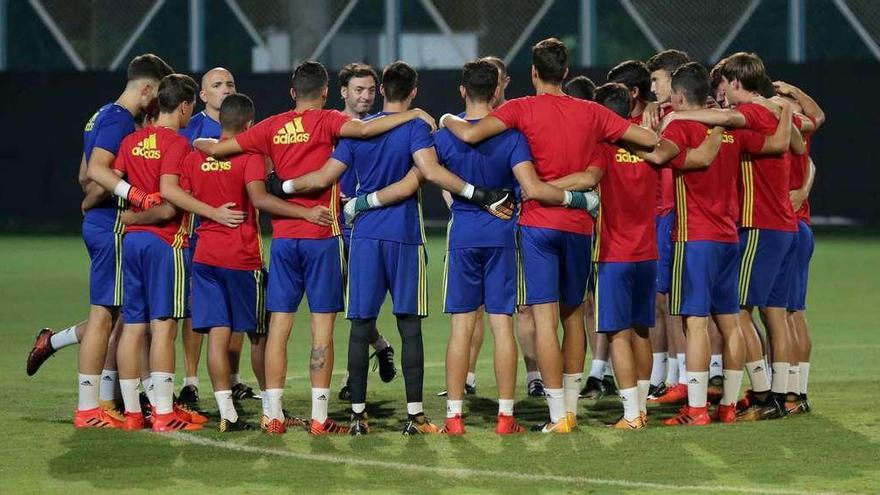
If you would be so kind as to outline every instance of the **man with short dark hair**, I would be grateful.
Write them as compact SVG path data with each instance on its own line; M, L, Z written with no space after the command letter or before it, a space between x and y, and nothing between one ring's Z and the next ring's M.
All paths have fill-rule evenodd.
M593 100L594 98L596 86L592 80L586 76L581 75L571 79L565 84L564 89L565 93L573 97L585 100Z

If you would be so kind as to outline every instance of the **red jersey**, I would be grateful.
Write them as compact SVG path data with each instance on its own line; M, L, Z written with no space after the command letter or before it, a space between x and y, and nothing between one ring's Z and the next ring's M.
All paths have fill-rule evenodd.
M289 111L269 117L234 138L245 152L269 156L274 164L278 176L283 179L292 179L321 168L330 157L342 127L351 117L337 110L311 109L304 112ZM334 222L331 226L321 226L303 219L277 218L272 219L273 238L288 238L317 239L340 235L341 231L338 223L339 199L338 185L334 183L330 188L312 193L297 195L287 201L308 208L320 205L330 208Z
M531 151L538 177L545 183L586 169L600 142L613 142L619 139L629 127L629 121L620 117L608 109L591 101L582 100L563 95L542 94L510 100L491 114L510 128L516 128L525 135ZM591 235L593 228L592 218L583 210L540 205L535 199L523 202L519 223L526 226L546 228L586 235Z
M803 186L807 175L807 170L809 166L809 155L812 137L812 133L804 133L803 138L806 145L806 153L802 155L789 154L789 158L791 162L790 182L789 186L790 190L798 189ZM810 211L809 198L807 198L799 209L795 213L798 220L802 220L808 224L810 223Z
M751 155L747 154L742 157L741 170L742 191L741 212L741 225L747 227L797 232L796 218L789 198L789 174L790 164L785 154L775 155ZM745 116L747 127L765 136L770 136L775 132L778 121L770 111L757 103L745 103L737 106L736 110Z
M659 170L660 177L656 194L656 216L662 216L667 215L673 211L675 207L675 203L673 179L673 173L671 169L665 167ZM672 112L671 107L661 107L661 111L660 115L661 119ZM630 118L630 122L636 125L641 125L642 117L641 115Z
M198 151L192 151L187 156L182 167L182 173L191 190L191 195L214 208L230 202L235 203L235 209L246 212L245 222L234 228L230 228L203 217L197 231L199 238L194 256L194 261L208 265L239 270L258 270L262 268L262 254L258 215L249 197L246 187L249 182L265 180L265 168L263 156L251 154L239 154L226 161L216 160Z
M673 231L673 241L713 241L729 243L738 243L737 221L739 209L730 207L737 204L737 182L741 153L760 153L765 137L755 131L741 130L723 133L721 150L708 168L684 170L688 150L699 147L711 131L707 126L694 121L678 120L670 123L663 133L663 137L674 143L681 152L668 163L674 169L676 222Z
M164 127L150 126L136 131L128 135L122 142L113 164L113 168L122 172L130 184L148 193L160 191L160 175L180 175L182 162L190 150L189 141L175 131ZM188 246L190 214L179 212L174 218L164 223L155 225L131 225L125 227L125 232L152 232L173 247L179 248ZM132 206L133 211L142 211L136 207Z
M604 174L598 188L601 202L596 224L596 236L594 240L593 260L599 262L637 262L658 259L655 220L655 205L654 200L659 179L658 169L624 149L602 143L592 164L603 168Z

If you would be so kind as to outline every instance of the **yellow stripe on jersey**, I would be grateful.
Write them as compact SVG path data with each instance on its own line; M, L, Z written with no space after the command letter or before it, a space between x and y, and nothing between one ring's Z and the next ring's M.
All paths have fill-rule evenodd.
M686 241L688 233L687 226L686 186L683 174L676 172L675 183L676 209L678 235L677 239L680 241Z
M741 225L744 227L752 227L754 224L753 212L754 208L754 186L753 163L749 154L743 154L741 158L741 173L743 189L741 216Z
M759 236L759 230L755 229L750 229L746 233L747 237L745 250L743 254L741 262L739 291L740 305L745 305L748 298L749 287L754 261L758 246Z
M669 309L670 315L680 315L681 311L681 303L684 261L685 242L678 241L674 243L674 250L672 270L672 276L669 301Z

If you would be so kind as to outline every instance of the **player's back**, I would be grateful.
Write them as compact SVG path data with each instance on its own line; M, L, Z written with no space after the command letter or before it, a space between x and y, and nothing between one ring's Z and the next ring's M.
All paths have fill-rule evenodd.
M99 147L109 152L116 154L124 137L135 131L134 118L128 110L115 103L109 103L104 105L90 117L84 128L83 139L83 154L87 164L95 147ZM84 220L99 224L109 229L118 228L117 217L117 211L125 208L125 201L110 194L108 198L95 207L87 211Z
M345 139L340 141L332 156L355 170L358 187L357 194L362 195L378 191L384 187L402 179L414 165L412 155L419 150L433 146L433 140L430 133L430 127L421 120L413 120L373 138L364 140ZM356 217L352 232L352 238L366 238L395 241L407 244L420 244L424 243L421 215L420 192L414 196L393 205L364 212ZM368 120L385 115L383 111L366 118Z
M259 225L258 216L247 192L247 184L252 181L263 180L265 168L263 156L253 154L239 154L224 160L217 160L198 151L192 151L186 158L182 172L186 182L195 198L213 207L218 207L226 203L234 203L237 210L245 211L245 222L234 228L230 228L208 219L203 219L197 230L199 237L194 258L196 262L227 268L245 270L259 269L262 265Z
M190 144L196 139L203 138L209 138L218 139L221 134L221 127L220 123L208 116L206 112L202 111L192 116L186 127L180 130L180 134L186 137Z

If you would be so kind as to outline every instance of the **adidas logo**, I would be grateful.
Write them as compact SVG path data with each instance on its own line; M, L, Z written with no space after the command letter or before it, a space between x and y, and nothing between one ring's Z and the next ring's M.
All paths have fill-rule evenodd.
M316 398L316 400L321 400L326 401L327 399L327 397L324 393Z
M791 369L789 369L788 372L789 375L793 375L796 374L796 371Z
M79 385L84 386L93 386L93 385L90 380L85 380L79 383L81 384Z
M688 384L698 384L700 383L698 379L694 378L691 378L688 382Z
M156 139L156 134L153 133L138 143L132 150L132 155L142 157L148 159L158 159L162 156L160 152L157 148Z
M113 381L113 378L108 375L104 375L102 378L102 381L106 381L111 382Z
M764 367L760 365L759 365L754 368L753 372L760 372L764 371Z
M173 378L169 377L168 376L165 380L164 378L164 383L173 383Z
M229 171L231 168L231 161L222 161L216 160L212 157L208 157L206 161L202 163L200 167L202 171L206 172L219 171Z
M273 138L273 144L292 144L308 142L310 137L309 133L305 132L302 122L302 117L295 117L292 121L285 124L282 128L278 130Z

